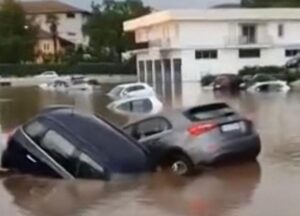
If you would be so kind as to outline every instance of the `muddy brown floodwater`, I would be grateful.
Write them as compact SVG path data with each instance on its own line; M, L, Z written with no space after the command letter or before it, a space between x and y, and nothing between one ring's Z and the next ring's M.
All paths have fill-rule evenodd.
M166 108L188 106L216 101L225 101L253 120L262 138L262 151L257 163L239 164L207 170L198 176L187 178L181 178L162 173L151 174L120 182L104 183L100 181L76 181L70 182L61 180L39 179L28 176L0 176L0 216L98 216L102 215L117 216L249 216L293 216L300 215L300 131L300 92L292 92L288 94L274 94L252 95L242 93L238 95L232 95L223 93L215 94L209 91L202 91L198 84L184 84L181 91L177 89L174 94L161 96ZM104 86L101 90L91 95L83 93L64 94L60 93L43 92L36 88L0 88L0 121L3 132L13 128L31 117L44 107L55 104L71 104L83 111L101 114L117 124L125 124L129 118L116 115L107 110L106 106L110 100L105 96L105 92L109 90L110 86Z

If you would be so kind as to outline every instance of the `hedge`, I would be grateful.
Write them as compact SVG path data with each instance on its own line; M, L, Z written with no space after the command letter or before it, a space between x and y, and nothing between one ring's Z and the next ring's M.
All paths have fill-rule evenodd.
M288 69L284 67L274 66L258 66L256 67L246 67L240 70L239 73L240 76L248 76L248 75L252 76L258 74L264 74L271 75L278 79L287 81L289 83L300 79L300 73L296 72L298 71Z
M55 71L61 75L75 74L92 75L109 75L126 74L130 75L136 73L135 64L128 64L106 63L79 63L75 65L59 64L0 64L0 75L4 77L15 76L19 77L36 75L46 71Z

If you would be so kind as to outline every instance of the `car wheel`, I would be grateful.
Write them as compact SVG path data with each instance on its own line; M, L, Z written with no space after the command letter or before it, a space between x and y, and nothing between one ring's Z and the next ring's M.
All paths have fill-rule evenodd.
M173 173L174 174L180 176L185 176L191 174L193 170L193 165L190 159L186 156L182 154L176 154L178 155L174 155L169 158L168 159L162 166L163 169Z

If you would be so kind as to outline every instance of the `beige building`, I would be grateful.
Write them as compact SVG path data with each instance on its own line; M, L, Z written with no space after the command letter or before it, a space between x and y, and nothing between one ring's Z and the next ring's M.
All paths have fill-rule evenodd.
M83 34L82 27L88 19L89 12L84 10L65 3L59 1L49 0L41 1L32 1L20 2L21 5L26 14L27 18L36 25L40 27L40 30L38 36L38 42L35 49L37 56L37 62L41 63L47 61L50 57L54 55L54 43L52 34L50 32L50 25L48 21L48 16L55 16L57 20L57 29L58 37L56 42L58 54L63 53L69 47L83 46L87 46L89 42L89 38Z

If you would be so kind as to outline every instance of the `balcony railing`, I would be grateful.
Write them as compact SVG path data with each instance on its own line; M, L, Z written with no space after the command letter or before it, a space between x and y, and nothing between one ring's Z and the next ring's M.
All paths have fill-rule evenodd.
M262 45L271 45L273 41L270 35L264 34L266 35L254 37L236 36L231 36L227 37L225 41L227 47L228 46L245 46Z
M153 40L149 42L149 47L151 48L155 47L156 48L170 48L171 44L171 40L169 39L159 39L157 40Z

